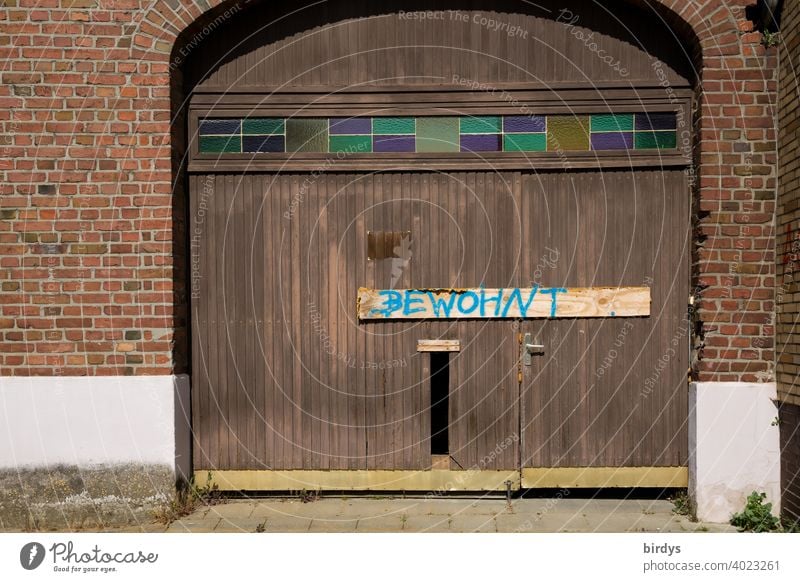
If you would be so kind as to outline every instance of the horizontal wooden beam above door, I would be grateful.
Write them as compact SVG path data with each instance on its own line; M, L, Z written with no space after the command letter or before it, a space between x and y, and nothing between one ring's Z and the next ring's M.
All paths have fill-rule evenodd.
M536 287L530 288L488 289L483 288L463 289L359 289L357 304L359 320L400 319L502 319L616 317L648 316L650 312L650 289L646 287L609 287L581 288Z

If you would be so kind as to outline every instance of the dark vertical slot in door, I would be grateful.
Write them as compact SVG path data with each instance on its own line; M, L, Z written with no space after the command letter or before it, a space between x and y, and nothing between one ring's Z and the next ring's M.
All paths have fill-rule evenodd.
M449 352L431 352L431 375L430 379L431 395L431 455L449 455Z

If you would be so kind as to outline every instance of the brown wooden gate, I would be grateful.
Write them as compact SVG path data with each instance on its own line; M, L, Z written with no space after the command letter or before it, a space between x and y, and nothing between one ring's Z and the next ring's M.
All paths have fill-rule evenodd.
M685 173L690 135L691 70L671 35L647 26L648 16L632 7L613 17L590 1L538 6L478 1L463 10L454 1L426 3L424 9L444 11L441 18L410 18L407 2L329 4L283 18L287 5L258 3L229 19L194 49L181 70L191 100L187 118L194 464L201 480L209 470L223 489L499 489L526 486L679 485L685 482L688 348L688 186ZM649 286L653 301L649 317L584 320L358 320L358 289L441 289L530 287L535 286ZM311 132L292 144L290 125L300 134L320 120L329 129L339 120L413 119L413 136L428 146L404 151L379 151L380 131L356 132L351 142L370 146L340 156L327 129L321 143ZM495 119L498 148L475 152L461 133L455 149L433 147L439 135L416 130L423 119ZM574 34L581 27L591 28L596 49L619 60L611 67ZM505 119L534 118L523 141L506 132ZM430 351L419 342L445 339L459 342L450 352ZM524 343L544 345L525 362ZM487 19L506 24L504 36L492 31ZM607 130L608 120L624 119L625 127ZM647 125L667 118L667 128Z
M203 370L195 382L198 464L219 469L430 469L430 355L417 351L418 339L458 338L464 347L451 358L450 436L451 468L518 469L518 420L517 343L512 321L389 322L358 324L354 303L359 287L417 287L516 286L519 256L519 173L380 173L322 175L311 182L308 174L199 175L192 178L193 191L207 193L193 198L192 215L202 214L208 229L199 238L195 291L202 303L193 310L196 369ZM389 233L406 233L407 256L398 258ZM368 237L379 238L378 258L369 259ZM511 439L498 454L491 453L505 439ZM506 237L516 232L516 246Z

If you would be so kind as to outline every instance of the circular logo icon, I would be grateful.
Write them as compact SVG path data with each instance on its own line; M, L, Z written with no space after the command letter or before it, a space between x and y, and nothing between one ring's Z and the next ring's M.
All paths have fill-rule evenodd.
M30 542L23 546L20 552L20 562L23 568L27 570L33 570L40 566L45 557L45 549L42 544L35 542Z

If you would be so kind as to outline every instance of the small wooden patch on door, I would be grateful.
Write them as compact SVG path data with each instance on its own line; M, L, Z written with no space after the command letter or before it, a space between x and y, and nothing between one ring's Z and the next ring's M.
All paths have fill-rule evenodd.
M459 352L461 348L460 340L444 339L422 339L417 341L417 352Z
M410 260L411 231L368 231L367 236L367 254L368 260L399 259Z

